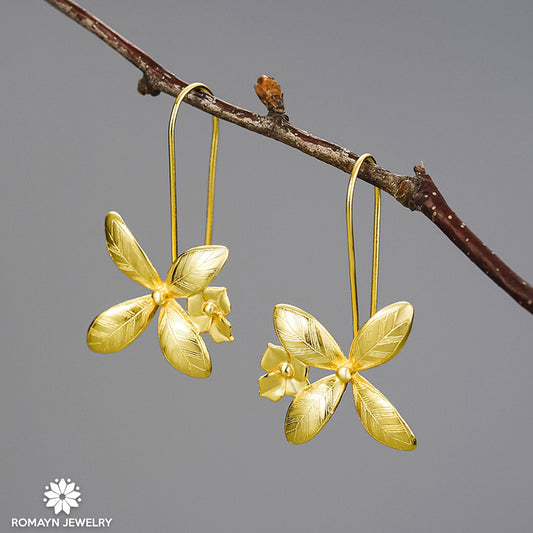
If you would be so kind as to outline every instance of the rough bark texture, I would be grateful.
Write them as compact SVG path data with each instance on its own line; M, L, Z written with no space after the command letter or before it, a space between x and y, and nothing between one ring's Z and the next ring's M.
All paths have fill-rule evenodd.
M366 161L360 171L359 178L387 192L404 206L414 211L420 211L430 220L471 260L499 286L527 310L533 314L533 288L494 254L453 212L423 167L416 166L414 177L399 175ZM256 114L201 91L195 91L189 94L185 101L194 107L249 130L284 143L345 172L350 173L359 156L345 148L317 137L292 125L285 113L281 91L276 89L277 82L271 78L263 77L268 79L268 85L259 84L270 91L258 93L270 113L265 116ZM71 0L45 0L100 38L135 66L142 71L143 75L138 84L138 92L155 96L163 92L175 97L188 84L164 68L145 53Z

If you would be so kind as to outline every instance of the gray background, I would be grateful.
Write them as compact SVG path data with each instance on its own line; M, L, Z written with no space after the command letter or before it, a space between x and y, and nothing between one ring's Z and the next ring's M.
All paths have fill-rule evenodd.
M485 277L423 217L384 197L380 305L406 299L416 307L415 323L408 343L395 361L366 373L368 378L392 400L418 436L419 448L412 454L389 449L370 439L358 421L349 390L326 429L308 445L293 446L284 441L283 424L288 398L275 404L257 396L259 361L267 342L276 342L271 316L275 303L292 303L316 316L347 351L351 333L343 203L348 176L294 150L226 123L221 123L214 242L229 246L231 257L215 283L229 287L235 343L207 343L215 366L210 380L193 380L173 370L159 351L155 321L132 346L117 354L99 355L87 350L85 332L96 313L144 292L113 265L105 248L103 222L106 211L118 210L161 273L169 267L169 242L166 126L172 102L169 96L143 97L135 92L139 72L96 38L41 1L3 2L0 20L2 86L0 140L2 191L0 197L2 326L0 531L10 530L10 517L52 517L41 501L43 486L55 477L72 477L80 485L84 502L72 516L112 517L114 532L295 531L355 530L369 532L529 532L532 519L531 316ZM454 209L499 255L528 280L532 280L531 200L533 4L529 1L211 1L98 1L84 1L84 5L184 80L206 82L218 96L263 114L252 85L261 73L274 75L283 86L288 113L295 125L361 153L371 151L381 165L408 174L421 159ZM181 250L202 243L210 129L209 116L188 107L179 115L178 138ZM368 315L372 188L359 182L356 202L362 315Z

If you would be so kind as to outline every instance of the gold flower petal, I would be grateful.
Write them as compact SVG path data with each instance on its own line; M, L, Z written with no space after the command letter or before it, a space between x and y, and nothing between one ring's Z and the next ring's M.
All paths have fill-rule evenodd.
M371 317L358 331L352 343L350 350L350 361L354 366L356 371L368 369L385 363L397 355L405 343L410 332L414 313L413 306L407 302L397 302L383 308Z
M260 365L262 369L268 372L273 371L277 368L279 364L289 361L289 356L285 350L281 346L277 346L270 343L268 343L267 348L264 353L261 360Z
M337 343L322 324L312 316L299 308L290 305L280 304L275 306L273 316L275 329L282 344L291 357L299 359L303 363L324 369L335 370L347 361Z
M308 375L309 371L309 367L304 363L299 360L295 357L290 358L290 363L293 367L294 371L294 379L298 381L305 381Z
M306 387L310 385L309 381L306 379L302 381L293 378L289 379L286 379L285 388L286 386L285 395L295 396L299 393Z
M281 399L285 394L285 381L279 374L275 373L270 373L262 376L258 379L259 389L259 396L267 398L273 401L277 401Z
M285 424L285 434L288 441L294 444L304 443L312 439L326 424L334 413L346 387L346 383L340 381L334 374L321 379L302 390L294 399L290 405L286 415Z
M192 315L189 317L191 321L196 327L199 332L202 333L209 331L213 319L209 316L205 315L195 316L197 315Z
M179 256L169 269L166 282L171 289L176 297L188 297L202 290L214 280L224 265L229 255L229 251L225 246L201 246L194 248L188 250Z
M97 316L88 329L87 340L88 345L91 350L102 353L109 353L121 350L133 342L145 329L158 308L150 294L130 300L112 307Z
M203 312L203 306L205 302L202 291L195 294L187 298L187 311L190 315L203 316L207 316Z
M218 304L221 310L224 314L224 315L228 315L231 311L231 305L229 297L227 293L227 289L224 287L222 292L220 293L218 301Z
M184 311L175 300L169 299L161 307L158 329L161 350L170 364L178 370L190 376L197 378L207 378L211 373L211 361L205 343Z
M228 315L231 311L231 305L229 297L227 291L227 287L213 287L213 289L219 290L217 295L216 302L224 315ZM210 288L208 287L206 290Z
M114 263L122 272L135 281L143 286L152 290L158 289L163 283L154 267L128 228L119 214L115 212L109 212L106 217L105 222L105 230L107 247L110 255Z
M413 432L387 398L364 378L356 373L352 379L353 391L355 406L364 427L373 438L385 445L396 449L410 451L416 448L417 442Z
M217 343L226 342L232 342L234 339L230 322L225 318L221 316L218 316L213 319L209 332L212 340Z

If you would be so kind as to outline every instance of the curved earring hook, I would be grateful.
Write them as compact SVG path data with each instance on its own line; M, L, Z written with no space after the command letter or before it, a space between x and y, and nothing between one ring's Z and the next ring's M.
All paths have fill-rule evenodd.
M354 338L359 328L359 323L357 289L355 257L355 242L353 226L353 199L355 184L359 170L366 159L370 159L376 164L375 158L371 154L367 153L359 157L352 170L348 186L346 200L346 218L350 280L353 330ZM381 192L379 188L375 187L373 242L372 276L371 293L371 307L370 316L374 315L377 310L378 280L379 256L380 227L381 211Z
M179 108L182 102L189 93L195 89L200 89L209 94L213 95L212 91L204 83L192 83L183 89L179 94L174 103L170 117L168 131L169 153L170 195L171 223L172 263L176 260L178 256L177 202L176 172L175 151L175 123ZM207 204L205 244L210 246L212 237L214 202L216 161L218 145L219 129L219 121L218 117L213 116L213 124L209 170L208 197Z

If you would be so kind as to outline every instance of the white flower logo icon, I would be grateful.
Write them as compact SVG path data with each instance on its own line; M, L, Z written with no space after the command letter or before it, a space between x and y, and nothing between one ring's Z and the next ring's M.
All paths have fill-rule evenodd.
M54 511L56 515L63 512L69 515L72 507L78 508L81 498L81 494L79 491L79 487L69 479L60 478L60 480L56 479L47 486L46 485L43 500L46 504L46 507L54 507Z

